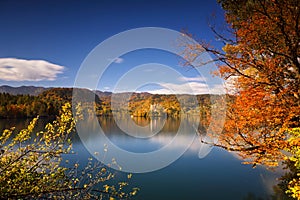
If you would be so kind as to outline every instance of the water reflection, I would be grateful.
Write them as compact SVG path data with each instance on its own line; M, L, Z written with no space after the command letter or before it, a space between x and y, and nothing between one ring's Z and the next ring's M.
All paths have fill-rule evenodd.
M201 150L210 147L199 142L198 137L193 137L195 134L195 128L202 131L203 137L205 137L205 126L195 127L198 119L192 117L183 121L175 118L167 118L165 121L157 118L152 121L152 130L157 130L158 126L163 128L151 138L137 138L129 135L120 129L113 118L106 118L102 117L95 121L91 119L86 123L81 125L86 131L84 140L101 152L103 152L104 147L99 140L99 135L98 131L100 126L107 137L118 147L127 151L140 154L143 153L154 152L173 142L170 148L170 152L175 152L179 149L184 149L187 143L193 138L193 141L184 155L171 165L167 167L154 172L134 175L132 180L133 184L141 188L141 192L137 197L137 199L149 200L156 199L160 200L167 199L177 200L182 199L229 199L281 199L276 197L277 194L273 194L273 187L278 183L275 178L279 177L281 172L271 172L261 167L253 169L249 166L241 165L241 160L238 160L233 154L217 148L213 148L212 151L200 160L197 155ZM74 141L74 151L78 153L73 156L75 161L84 162L91 156L83 147L81 140L77 137ZM0 120L0 128L8 128L11 126L16 126L20 129L30 122L27 120L18 120L14 121ZM142 118L138 119L128 119L124 120L124 127L127 123L130 129L129 123L125 120L133 120L138 125L143 126L151 124L151 119ZM181 126L182 132L174 143L174 138ZM134 166L142 164L133 160ZM156 160L161 160L158 156Z
M178 134L176 142L171 145L173 149L184 147L189 141L193 140L198 129L197 126L197 118L195 117L183 120L182 121L176 118L169 118L165 119L157 117L153 118L145 118L141 117L137 118L125 118L117 124L113 117L102 117L98 118L98 122L90 120L88 123L82 124L82 128L87 132L88 137L85 138L87 141L96 142L96 138L98 137L99 125L107 137L116 145L125 150L139 153L142 152L148 152L157 150L162 147L169 144L173 141L174 137ZM190 149L197 153L200 148L202 144L197 139L192 145ZM136 126L129 122L133 120L137 126L145 127L147 124L147 128L139 130L141 131L137 133ZM180 129L180 134L177 133ZM152 135L152 137L148 137L149 135ZM203 146L209 146L207 145L203 144ZM139 135L136 138L135 135ZM141 137L142 136L147 136L147 137Z
M128 123L128 120L133 120L137 125L145 127L151 125L145 131L157 130L160 126L160 131L152 137L146 138L137 138L127 134L119 128L114 119L110 118L99 118L99 123L106 135L117 146L125 150L137 153L145 153L159 150L170 143L174 138L178 131L180 126L182 127L182 134L178 135L178 140L172 143L171 147L173 150L185 148L189 141L193 141L184 156L193 156L193 161L186 162L189 166L193 165L198 156L198 158L205 158L210 152L212 147L206 144L201 143L198 137L194 138L195 131L199 131L204 140L213 140L213 138L206 138L206 127L197 121L200 118L194 117L184 119L183 121L176 118L170 118L164 119L156 118L152 119L146 118L139 118L127 119L123 118L121 125L125 127L125 130L135 132L134 126L130 123ZM256 184L260 181L260 191L256 188L254 193L248 193L251 194L263 194L264 198L269 198L269 195L273 193L273 187L279 182L275 179L280 176L278 172L272 173L260 167L257 172ZM230 153L238 165L229 170L231 174L233 171L246 166L241 165L242 160L237 160L238 158L234 153ZM222 162L233 162L232 158L227 160L222 158ZM246 194L240 195L248 199L254 197L251 195L247 196ZM247 186L246 191L251 190L256 187L250 186L252 187ZM250 175L256 172L247 165L251 171L253 170ZM226 179L225 182L231 182L231 180ZM149 134L147 133L141 132L138 134ZM247 170L243 173L250 173ZM247 174L243 176L247 177L250 180ZM196 128L197 122L199 126ZM206 158L203 162L207 162ZM260 199L259 195L256 198Z
M100 160L104 163L110 163L110 159L117 159L122 167L122 171L138 173L141 173L158 170L169 165L183 155L185 152L193 142L197 135L196 132L198 124L198 120L194 121L185 119L161 118L151 118L147 126L141 126L133 121L131 117L125 118L105 119L101 118L96 120L92 117L77 124L77 130L81 140L91 154L94 152L99 152L104 145L108 150L106 157L107 160ZM108 124L112 125L113 128L105 126ZM139 121L144 124L146 122Z
M187 117L183 120L176 118L166 118L166 119L158 117L150 118L139 117L129 118L122 118L122 122L118 117L119 122L118 126L113 118L99 118L99 122L104 132L115 144L124 149L129 151L138 152L147 152L157 150L162 147L170 144L174 137L178 132L181 125L182 134L178 135L178 139L172 144L172 149L181 148L185 148L189 143L195 139L195 133L200 133L202 138L207 141L211 139L206 136L206 129L204 125L199 122L199 118L196 116ZM198 153L198 158L204 158L210 151L212 147L209 145L200 142L199 137L196 137L196 140L189 146L189 150L194 153ZM136 125L144 127L147 125L149 125L138 133L135 127L129 121L133 120L136 124ZM134 147L134 144L139 144L144 148L138 148ZM141 140L137 142L138 138L148 138L148 140ZM129 146L130 140L135 142ZM123 127L122 130L121 131L120 126ZM111 127L115 127L115 129L111 129ZM137 139L134 135L138 135ZM145 135L146 137L140 137ZM126 130L126 132L122 131L123 130ZM151 135L152 137L147 136Z
M0 119L0 132L2 133L3 130L12 128L13 126L15 129L15 133L16 133L21 130L25 128L29 125L32 120L33 119L28 118L20 119L11 118L13 119ZM53 118L46 118L40 117L40 118L37 122L36 127L35 125L35 130L38 131L43 130L46 124L53 121L55 119Z

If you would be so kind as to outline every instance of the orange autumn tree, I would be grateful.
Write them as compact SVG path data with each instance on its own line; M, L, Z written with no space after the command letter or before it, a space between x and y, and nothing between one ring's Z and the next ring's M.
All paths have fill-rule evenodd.
M300 15L300 0L218 0L224 10L229 29L230 36L226 37L214 30L217 36L224 44L222 50L213 47L203 42L199 45L187 40L184 44L184 56L190 65L196 66L206 64L197 59L204 51L211 53L218 66L217 74L231 84L228 92L232 94L232 98L228 101L227 117L223 131L216 145L238 153L248 163L255 165L260 164L275 166L284 158L284 150L290 146L286 140L290 137L288 133L292 128L299 127L300 111Z

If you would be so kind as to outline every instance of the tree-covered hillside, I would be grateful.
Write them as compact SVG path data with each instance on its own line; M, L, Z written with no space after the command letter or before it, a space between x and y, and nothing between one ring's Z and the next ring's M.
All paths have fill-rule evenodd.
M110 116L114 113L115 114L123 115L128 114L134 117L145 117L166 115L169 117L177 117L183 114L207 116L209 114L211 105L215 104L216 99L224 97L221 95L212 95L217 98L211 98L211 95L197 95L196 97L191 95L167 95L144 93L118 93L120 94L105 93L98 91L92 94L92 91L85 89L76 89L75 92L80 92L80 95L76 95L76 101L81 103L84 108L90 107L86 109L89 113L91 109L95 109L97 116ZM7 93L0 93L0 118L22 118L38 116L54 116L58 114L61 106L68 102L72 102L73 88L52 88L43 92L36 96L25 94L14 95ZM86 102L85 97L91 95L89 94L95 95L95 102Z
M38 115L41 116L57 116L59 113L59 111L64 104L72 101L72 95L73 91L72 88L53 88L45 91L41 93L37 96L21 94L17 95L6 93L0 93L0 118L19 118L34 117ZM100 106L101 100L96 95L95 100L96 105ZM84 89L80 89L78 90L84 94L91 92L91 91Z

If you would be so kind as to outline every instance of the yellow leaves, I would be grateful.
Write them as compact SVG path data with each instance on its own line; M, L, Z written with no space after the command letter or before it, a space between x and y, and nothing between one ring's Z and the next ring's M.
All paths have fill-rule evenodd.
M7 140L11 137L12 134L14 129L16 128L14 127L10 128L12 129L5 129L2 134L1 136L0 134L0 145L1 145L5 144Z
M107 192L109 191L110 187L111 186L106 185L102 186L104 187L104 191Z
M244 70L243 69L243 73L249 76L253 77L258 74L258 70L253 67L250 67L248 68Z
M129 184L127 182L121 182L117 183L119 184L120 191L124 186L126 186Z
M51 133L54 133L54 128L53 124L49 123L45 126L45 128L46 130Z
M292 146L294 146L300 148L300 138L293 138L289 140L289 144Z
M225 44L227 45L223 46L222 50L226 53L229 54L237 53L239 51L238 46L231 45L229 44Z
M293 179L289 181L288 185L288 189L286 192L286 193L291 195L292 197L296 199L300 199L300 142L299 144L300 138L300 129L299 127L297 128L293 128L286 131L289 133L290 137L287 141L288 143L288 145L285 150L292 154L290 155L292 156L286 156L285 159L291 162L294 166L293 175Z
M139 190L139 188L134 188L131 190L133 190L130 194L133 196L135 196Z
M287 189L286 193L291 195L294 198L298 200L300 199L300 178L296 179L295 177L293 180L288 183L288 191Z
M31 133L32 133L36 123L37 123L38 117L36 118L34 118L30 123L27 128L22 130L13 138L13 143L12 141L11 145L15 145L17 143L21 143L26 141L31 138Z
M87 165L82 169L77 162L73 167L64 167L72 162L62 159L62 154L72 152L72 143L70 133L74 128L75 124L69 104L64 106L63 111L56 121L46 125L45 130L32 135L37 119L34 119L27 128L21 131L11 140L9 140L8 145L2 146L13 134L13 129L4 131L0 136L0 199L5 199L11 195L26 194L30 193L29 198L37 197L44 191L67 191L60 194L55 194L54 199L61 199L61 194L65 198L70 199L76 197L83 197L88 200L92 194L90 188L98 187L104 183L114 178L114 174L102 166L104 165L94 162L90 157ZM128 182L120 182L115 186L104 185L104 189L111 198L109 199L121 198L127 199L133 194L122 191L123 187L127 186ZM77 190L77 188L83 186L84 190ZM116 160L111 160L113 164L117 165ZM130 173L128 179L132 178ZM35 140L30 140L33 136ZM48 198L47 194L42 193ZM95 155L99 154L95 151Z
M41 189L47 189L47 187L64 187L63 185L68 183L60 182L61 178L63 178L66 168L58 167L61 160L60 155L65 152L64 139L64 135L55 135L54 133L60 126L67 127L73 124L66 125L62 122L54 122L46 126L44 131L39 132L35 134L32 134L35 128L38 118L34 118L26 129L21 130L4 148L3 154L0 154L0 198L4 196L1 195L19 194L31 192L35 192ZM12 135L12 130L5 130L0 136L1 142L7 142L8 138ZM5 193L2 187L4 182L8 182L11 184L5 189ZM34 136L34 143L27 142Z
M27 128L28 132L30 132L30 134L33 130L37 122L38 118L39 117L37 117L33 119L30 123Z
M294 128L288 131L291 137L288 140L288 144L289 146L285 149L289 152L292 153L292 156L289 157L289 160L293 162L296 168L300 171L300 128Z
M107 169L105 168L101 168L100 172L102 173L106 173L107 171Z

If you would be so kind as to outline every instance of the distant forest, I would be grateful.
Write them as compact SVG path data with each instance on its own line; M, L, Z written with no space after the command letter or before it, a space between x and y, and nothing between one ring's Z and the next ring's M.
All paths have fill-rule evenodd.
M95 91L95 100L92 105L94 110L98 116L109 116L113 113L122 115L130 113L129 114L134 117L144 117L166 115L169 117L177 117L182 114L199 115L205 116L209 114L211 106L220 98L224 98L224 95L213 95L214 98L211 98L211 95L197 95L196 97L191 95L164 95L145 93L121 93L112 95L112 93L106 92ZM35 96L28 94L18 94L16 95L5 92L0 94L0 118L30 118L38 115L44 117L54 116L58 115L62 105L72 101L72 96L73 88L51 88L46 90ZM92 91L85 89L79 89L84 94L92 93ZM128 103L120 101L125 98L130 99ZM87 102L82 102L83 107ZM113 102L113 108L111 102Z
M41 116L54 116L58 114L61 107L64 103L71 100L72 93L72 89L68 89L51 89L40 94L36 96L31 95L27 94L21 94L15 95L7 93L0 93L0 118L15 118L34 117L38 115Z

